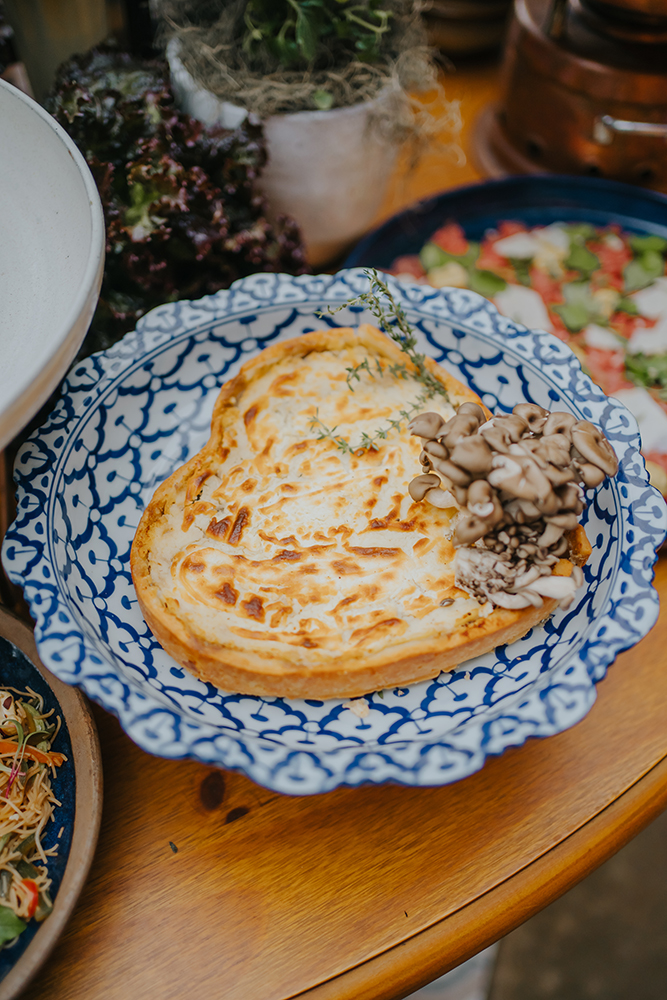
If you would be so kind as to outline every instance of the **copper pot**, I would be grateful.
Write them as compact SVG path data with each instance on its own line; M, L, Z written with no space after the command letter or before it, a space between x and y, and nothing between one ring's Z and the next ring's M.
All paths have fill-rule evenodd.
M503 69L502 98L499 107L488 111L479 125L477 153L482 168L493 176L544 171L602 176L667 191L667 45L620 42L610 34L594 31L579 0L572 0L563 12L563 22L554 29L552 0L516 0ZM625 2L667 6L667 0L619 0Z

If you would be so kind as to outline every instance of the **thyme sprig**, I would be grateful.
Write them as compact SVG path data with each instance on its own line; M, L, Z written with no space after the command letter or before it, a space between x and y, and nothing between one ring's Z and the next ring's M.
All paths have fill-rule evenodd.
M361 440L357 445L352 445L341 435L336 434L338 425L330 429L319 418L319 410L310 421L310 426L318 430L317 440L332 440L340 451L351 454L359 454L366 450L377 451L378 442L385 440L392 430L397 430L437 394L449 400L447 390L427 368L425 356L417 350L417 339L403 309L396 301L386 283L382 281L375 269L369 269L364 272L370 280L370 290L336 307L327 307L326 313L333 315L350 306L363 304L369 309L378 322L381 329L397 344L410 360L415 370L409 373L405 363L396 363L388 365L386 370L396 378L404 379L413 378L425 387L416 400L400 411L397 419L391 420L371 434L362 431ZM347 386L354 393L354 381L361 382L361 372L365 371L372 378L376 378L369 359L365 358L360 364L347 368ZM385 373L377 357L374 365L377 377L382 378ZM391 315L386 310L379 295L387 299Z
M317 440L332 440L340 452L357 455L367 450L378 451L378 442L386 439L392 430L400 430L403 423L410 420L413 415L421 409L431 396L425 391L419 395L413 403L408 404L407 409L400 410L397 419L389 420L388 424L379 428L372 434L362 432L359 444L351 445L342 435L335 435L338 425L329 429L319 418L319 411L316 411L316 416L310 419L310 426L318 430Z
M365 269L365 273L370 282L370 289L337 307L328 306L326 312L330 315L334 315L346 308L356 305L365 305L378 322L380 329L401 348L415 367L414 378L430 390L428 399L438 394L449 401L447 390L428 369L425 356L417 350L417 338L402 307L395 299L388 286L379 276L376 269ZM390 313L386 310L380 296L388 301Z

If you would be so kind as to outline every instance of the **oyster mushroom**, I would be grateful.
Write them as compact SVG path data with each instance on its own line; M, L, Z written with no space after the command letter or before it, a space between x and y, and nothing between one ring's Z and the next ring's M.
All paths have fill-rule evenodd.
M556 494L560 503L561 510L566 511L572 511L577 515L583 511L584 505L580 488L573 482L556 489Z
M528 524L540 520L543 516L543 512L531 501L525 499L513 498L504 504L504 509L508 517L514 522L521 525Z
M548 462L543 470L545 475L555 488L574 481L576 475L571 466L564 468L558 468Z
M491 528L484 519L471 514L457 523L453 536L452 541L455 546L468 545L473 543L484 536Z
M508 434L512 442L517 442L529 431L529 425L525 418L516 413L516 408L512 414L501 415L495 419L496 426L501 426Z
M561 601L569 599L571 600L576 590L576 584L572 577L551 575L549 576L542 576L537 580L530 584L530 589L544 597L557 599Z
M494 605L512 610L525 608L534 605L534 600L529 597L527 593L515 594L500 591L494 593L489 597Z
M535 502L541 511L543 516L550 516L558 514L561 509L561 503L555 492L552 490L542 499Z
M569 544L565 534L556 545L550 551L552 557L557 561L558 558L566 555L569 551Z
M544 531L537 540L537 544L539 548L547 549L561 540L565 529L549 522L546 526Z
M467 402L460 405L457 410L457 415L465 415L469 414L475 416L479 424L483 423L486 419L486 414L479 404L472 402Z
M432 463L437 472L439 473L453 484L464 487L469 485L471 479L470 475L452 462L447 460L433 459Z
M562 411L553 411L547 418L542 430L544 436L558 434L565 436L569 439L572 426L577 422L577 418L572 414Z
M571 463L570 451L571 443L565 435L561 434L554 434L550 435L544 435L536 441L535 452L547 461L560 468L567 466Z
M528 430L528 425L522 418L511 415L494 417L480 428L479 432L493 449L501 453L507 453L513 444L517 444Z
M431 439L438 437L446 423L444 419L438 414L434 412L425 412L414 417L408 425L408 429L411 434L422 438Z
M466 507L468 500L468 490L464 487L456 485L453 485L452 492L459 507Z
M458 414L448 421L442 432L442 437L445 445L451 451L457 443L463 437L467 437L473 434L477 431L479 424L476 416L471 413Z
M471 510L481 516L485 516L480 508L487 507L492 510L496 496L495 492L489 483L485 480L477 480L470 484L468 492L468 501Z
M448 450L439 440L428 440L425 444L423 449L428 455L437 458L446 459L450 456Z
M596 466L589 463L579 463L578 471L581 479L587 488L594 488L600 485L606 477L606 473L601 469Z
M493 452L482 436L477 433L466 437L460 438L451 452L450 460L459 467L474 475L487 473L492 468Z
M615 475L618 469L618 460L612 447L600 428L588 421L578 421L572 428L571 435L573 444L586 462L592 464L610 476Z
M508 432L499 425L494 422L490 421L480 429L480 434L493 450L499 453L508 453L512 442Z
M573 512L568 512L546 517L547 522L569 531L573 530L577 527L578 521L577 515Z
M513 414L520 416L526 421L532 433L536 434L541 433L548 417L550 415L549 411L536 404L526 403L521 403L513 408Z
M504 510L494 490L486 480L474 480L468 490L467 503L469 511L474 515L483 518L491 527L495 527L504 518Z
M527 457L523 459L519 456L497 455L493 457L493 468L487 477L490 484L506 492L515 497L532 501L544 500L552 490L550 482L532 460Z
M416 502L422 501L428 491L440 486L440 477L431 473L427 473L416 476L409 484L408 491L412 499Z

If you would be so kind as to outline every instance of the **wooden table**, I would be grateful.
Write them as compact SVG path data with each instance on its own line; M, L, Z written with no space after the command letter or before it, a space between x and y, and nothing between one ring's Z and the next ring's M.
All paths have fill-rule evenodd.
M559 736L533 741L489 761L481 772L453 786L418 790L389 785L340 790L322 797L285 798L262 789L241 775L149 757L134 746L111 717L96 709L105 766L105 802L102 829L91 877L56 952L25 996L25 1000L159 1000L200 995L219 1000L394 1000L403 997L491 943L561 894L622 846L667 805L667 616L663 614L657 626L637 648L619 657L599 687L597 704L581 723ZM474 166L458 167L433 157L402 185L403 201L474 177ZM494 71L483 68L459 75L448 89L460 92L468 121L494 88ZM667 559L659 560L657 589L667 597ZM401 202L399 184L386 205L387 210Z

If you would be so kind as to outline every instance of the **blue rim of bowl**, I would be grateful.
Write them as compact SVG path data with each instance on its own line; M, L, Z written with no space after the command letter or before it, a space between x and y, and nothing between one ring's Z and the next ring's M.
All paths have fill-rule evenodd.
M602 226L615 223L630 231L653 233L667 237L667 195L611 180L563 175L519 175L451 188L421 200L395 214L361 239L349 253L342 266L347 269L362 266L389 268L396 256L418 252L436 229L450 219L459 223L470 238L481 238L485 229L504 219L517 219L531 225L542 225L557 221L586 221Z
M62 398L42 428L35 431L17 455L18 516L6 534L2 558L11 580L22 586L36 622L35 636L41 656L55 675L72 684L72 666L76 666L76 684L119 718L128 735L148 752L155 752L147 735L146 720L152 712L169 717L179 741L162 755L179 759L190 758L242 771L265 786L300 794L330 790L336 786L388 780L406 784L439 784L454 779L424 780L419 767L407 772L402 768L380 777L364 769L362 759L378 752L354 747L314 755L326 759L327 778L313 788L281 786L256 763L243 744L249 737L236 737L211 725L194 723L117 678L111 663L108 676L125 689L123 701L103 697L88 684L88 676L100 677L100 652L79 632L67 611L67 595L60 591L48 551L49 527L49 497L53 495L69 436L89 418L91 407L136 365L179 338L249 311L269 311L275 304L309 306L313 313L325 303L340 304L368 286L364 271L359 270L319 276L258 275L236 281L230 289L196 302L171 303L153 310L118 345L75 366L63 388ZM582 372L578 361L566 345L547 333L530 331L500 316L490 302L471 292L433 290L430 286L401 284L389 281L404 307L429 320L439 320L479 335L497 328L525 362L560 373L553 383L563 392L563 371L582 393L580 401L596 404L606 415L622 413L625 430L623 467L627 467L622 499L617 489L616 497L623 510L643 510L643 521L629 520L634 532L631 550L618 565L614 591L619 597L614 609L623 602L620 575L632 583L632 596L624 602L634 610L633 627L597 643L596 655L584 662L592 693L581 715L591 707L595 686L617 654L637 642L656 622L659 598L651 584L656 551L667 533L667 509L661 496L650 484L638 448L636 421L618 401L606 397ZM524 742L530 735L548 735L561 731L545 718L498 743L495 738L483 741L467 773L480 769L486 757ZM40 452L48 457L37 479L21 472L22 460ZM312 752L285 748L285 759L313 757ZM52 641L64 638L59 661L51 657ZM341 755L354 756L353 766L340 766ZM594 642L589 642L586 650L576 655L590 657ZM611 596L601 619L607 619ZM443 747L442 740L425 748ZM432 307L420 314L419 305ZM543 692L535 692L538 703Z

